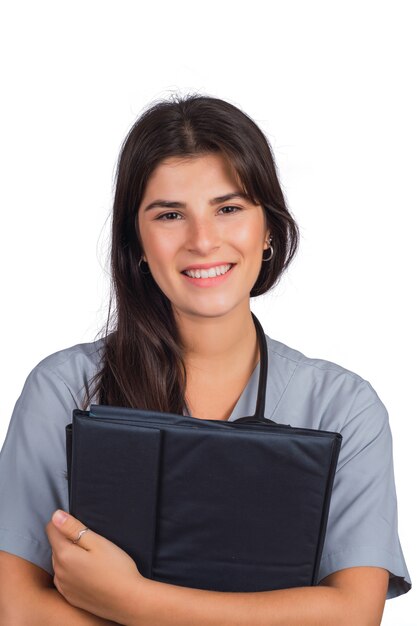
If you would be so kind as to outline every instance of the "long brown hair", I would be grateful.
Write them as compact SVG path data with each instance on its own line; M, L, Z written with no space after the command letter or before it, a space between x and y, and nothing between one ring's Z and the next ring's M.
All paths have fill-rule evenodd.
M265 212L267 226L270 230L274 252L271 260L263 264L249 297L259 296L275 286L295 255L299 242L299 229L287 206L279 182L272 150L266 137L251 118L234 105L218 98L196 94L185 96L174 95L167 100L154 102L136 121L123 142L117 165L111 236L111 290L106 326L101 331L104 340L101 367L87 386L83 409L87 408L93 396L97 395L96 403L182 414L185 403L186 375L182 345L170 302L149 273L142 273L138 265L142 252L140 234L137 230L137 213L150 175L160 162L170 157L190 158L209 153L222 153L232 165L246 193L254 204L261 204ZM111 313L113 297L116 309Z

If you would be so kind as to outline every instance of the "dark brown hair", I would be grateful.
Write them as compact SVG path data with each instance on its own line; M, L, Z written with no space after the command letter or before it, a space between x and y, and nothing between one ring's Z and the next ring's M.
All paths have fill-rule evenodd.
M263 263L257 279L250 292L250 297L260 296L275 286L298 250L299 230L287 207L279 182L272 150L266 137L254 121L234 105L218 98L196 94L186 96L173 95L170 99L154 102L135 122L124 141L118 159L113 210L111 244L111 292L106 326L101 332L104 340L101 367L87 386L83 409L87 408L92 398L97 394L96 403L139 408L182 414L185 403L186 375L182 345L170 302L150 274L143 274L138 265L142 252L140 234L137 230L137 213L150 175L160 162L170 157L190 158L209 153L221 153L232 164L245 192L254 204L261 204L264 208L267 226L270 230L274 252L271 261ZM111 313L113 296L115 300L115 311ZM148 268L144 261L141 268Z

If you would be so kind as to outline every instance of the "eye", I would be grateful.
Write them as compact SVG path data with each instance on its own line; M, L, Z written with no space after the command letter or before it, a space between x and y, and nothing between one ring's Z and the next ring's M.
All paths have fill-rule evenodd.
M221 211L225 209L236 209L238 211L242 210L238 207L234 206L225 206L220 209ZM233 213L235 212L234 210Z
M161 219L165 218L170 215L179 215L179 213L175 212L171 212L163 214L156 218L158 220L163 220ZM173 220L167 220L170 221L175 221Z

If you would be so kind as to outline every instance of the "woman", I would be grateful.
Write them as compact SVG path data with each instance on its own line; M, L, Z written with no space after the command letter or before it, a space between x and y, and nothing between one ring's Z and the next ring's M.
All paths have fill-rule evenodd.
M299 232L283 198L269 144L257 125L238 108L219 99L195 95L155 104L146 111L128 133L119 158L114 204L111 259L116 308L109 332L111 300L105 335L95 342L73 346L44 358L30 373L16 404L0 459L0 622L7 624L63 624L218 625L380 624L385 599L407 592L411 585L398 537L396 501L389 422L386 409L368 381L332 362L308 357L268 336L268 391L265 416L278 422L282 413L294 425L342 432L343 442L335 480L318 586L253 593L222 593L175 586L143 578L129 555L93 531L81 533L85 525L68 514L64 429L75 407L86 409L93 398L96 403L190 414L198 418L232 420L253 413L260 356L249 300L270 290L285 271L298 248Z

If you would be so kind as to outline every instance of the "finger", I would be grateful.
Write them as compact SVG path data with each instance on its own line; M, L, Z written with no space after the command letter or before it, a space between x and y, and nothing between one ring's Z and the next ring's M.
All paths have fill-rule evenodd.
M52 522L62 535L69 540L77 543L75 544L87 550L91 549L94 542L93 531L86 532L82 534L78 541L76 541L79 535L80 531L86 529L86 526L80 521L65 511L58 510L53 513Z
M68 545L68 540L58 529L51 521L45 526L46 533L48 537L52 550L57 553L61 550L61 548Z
M50 544L53 551L58 551L59 547L63 545L68 543L68 541L55 526L51 521L45 526L45 530Z

